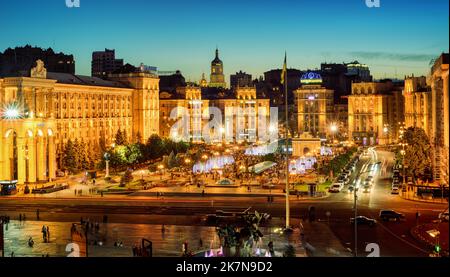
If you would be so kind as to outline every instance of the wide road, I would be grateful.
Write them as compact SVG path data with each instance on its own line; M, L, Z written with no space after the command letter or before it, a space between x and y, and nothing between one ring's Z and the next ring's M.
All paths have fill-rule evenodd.
M40 217L56 221L77 221L81 217L100 217L107 214L110 222L146 223L151 218L158 218L162 223L166 220L168 224L176 217L175 223L190 224L202 224L202 216L214 212L219 209L240 211L250 206L261 212L267 212L276 217L283 217L285 213L284 198L276 197L274 203L267 203L266 197L206 197L167 197L163 199L152 197L122 197L68 198L63 199L47 198L32 198L4 197L0 198L0 214L7 214L17 217L19 213L26 213L28 218L34 219L36 209L40 209ZM371 193L358 193L357 209L358 215L363 215L377 219L380 209L393 209L406 215L406 220L402 222L378 222L375 227L359 226L358 231L358 255L363 256L367 254L364 250L368 243L378 243L382 256L427 256L431 252L411 237L410 230L417 223L415 215L418 210L421 214L419 222L429 222L437 218L438 213L445 209L445 205L409 201L403 199L399 196L390 194L390 178L392 167L393 153L371 149L370 155L361 159L351 180L357 178L360 172L366 172L369 164L380 162L386 167L386 175L379 174L384 170L379 166L373 173L363 173L360 178L364 179L369 174L374 175L374 186ZM353 204L353 194L347 192L346 187L342 192L333 194L326 198L318 200L304 200L291 197L291 217L296 218L306 218L308 207L315 206L317 219L329 223L330 227L343 244L350 249L354 250L354 229L348 220L354 215ZM330 217L325 216L330 212Z

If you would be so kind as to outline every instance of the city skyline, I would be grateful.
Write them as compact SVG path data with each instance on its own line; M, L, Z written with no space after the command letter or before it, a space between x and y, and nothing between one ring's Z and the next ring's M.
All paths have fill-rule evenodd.
M322 1L315 3L296 2L287 4L270 1L240 3L237 10L235 1L212 3L198 1L187 3L175 1L170 4L138 1L126 6L117 1L81 1L80 8L67 8L63 0L54 0L43 3L8 2L3 5L6 16L0 19L1 24L11 28L4 28L8 41L0 42L0 50L28 44L74 55L76 63L76 74L89 75L92 52L107 48L116 50L116 57L134 65L144 64L157 66L159 70L166 71L181 70L186 80L199 81L203 72L208 76L210 63L217 45L224 65L224 72L229 82L229 75L242 70L257 78L267 71L282 66L283 53L287 51L289 68L308 69L319 68L322 62L337 63L357 61L368 65L375 79L388 78L402 79L404 75L424 75L428 73L430 60L437 57L442 52L448 52L448 1L435 1L426 4L415 1L383 2L380 8L366 8L365 1L355 0L341 3L337 1ZM34 12L38 5L49 13L37 16ZM346 36L349 25L358 36ZM160 16L169 9L173 16ZM326 10L321 7L324 3L328 4ZM328 26L335 21L332 30ZM99 9L103 9L104 13L98 14Z

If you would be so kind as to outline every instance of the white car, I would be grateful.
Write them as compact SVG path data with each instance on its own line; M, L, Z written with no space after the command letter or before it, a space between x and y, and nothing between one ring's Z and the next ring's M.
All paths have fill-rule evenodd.
M447 221L448 223L449 219L449 211L448 209L443 212L439 213L439 214L438 218L442 221Z
M391 192L391 194L399 194L399 188L397 187L392 187Z
M329 189L329 192L340 192L342 189L344 185L343 183L333 183Z

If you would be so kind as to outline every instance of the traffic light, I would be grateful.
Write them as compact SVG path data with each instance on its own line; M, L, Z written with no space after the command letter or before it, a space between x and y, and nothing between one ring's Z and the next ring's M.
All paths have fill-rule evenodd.
M440 253L441 248L440 245L435 245L435 252Z

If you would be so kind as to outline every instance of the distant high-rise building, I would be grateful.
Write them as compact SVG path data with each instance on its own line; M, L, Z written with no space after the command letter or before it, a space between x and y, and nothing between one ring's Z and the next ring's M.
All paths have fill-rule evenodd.
M230 75L230 87L232 88L241 87L252 86L252 75L241 71L240 71L235 74Z
M37 47L33 47L27 44L26 46L6 49L2 54L0 51L0 77L19 76L27 75L32 67L34 67L36 60L42 60L45 64L48 70L51 72L75 74L75 63L73 55L67 55L61 52L59 53L55 53L52 48L44 49Z
M364 82L371 82L373 78L370 74L370 72L369 68L366 64L362 64L357 61L354 61L349 63L345 64L347 68L347 75L350 76L357 76L359 77L359 81Z
M96 51L92 53L91 72L92 77L106 78L108 74L114 73L113 72L120 69L123 65L123 59L115 59L115 50L105 49L105 51Z
M219 52L217 48L216 47L215 58L211 63L211 67L210 82L209 87L219 87L226 88L226 84L224 75L223 70L223 63L219 58Z

